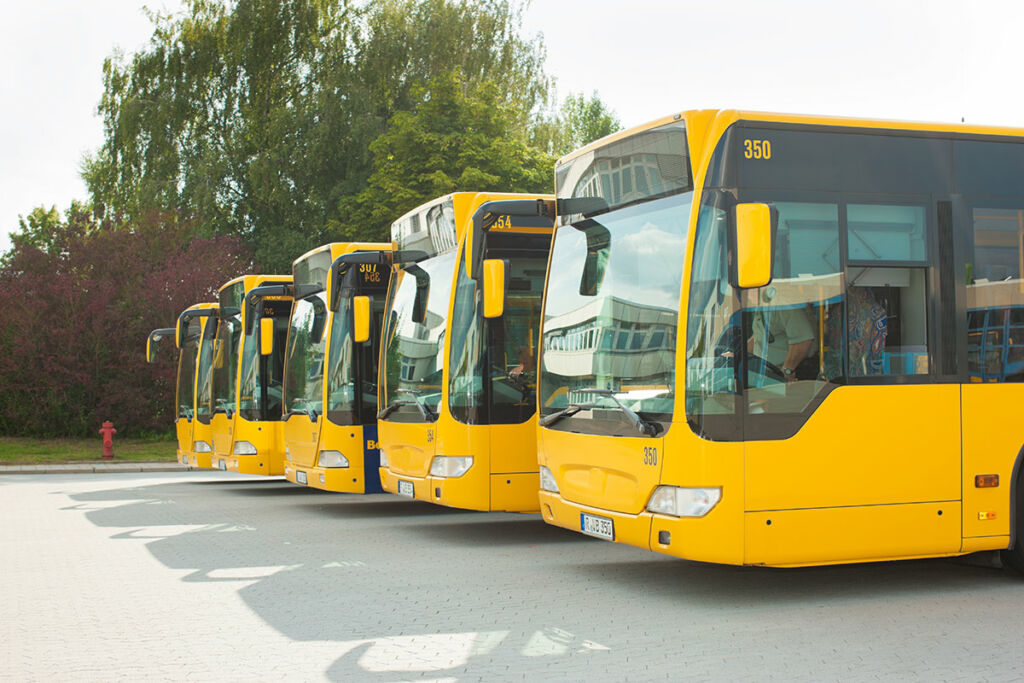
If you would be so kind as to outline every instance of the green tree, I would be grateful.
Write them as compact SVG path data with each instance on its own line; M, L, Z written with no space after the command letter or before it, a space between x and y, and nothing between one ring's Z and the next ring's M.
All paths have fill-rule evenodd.
M99 212L133 218L152 210L200 223L208 234L236 234L252 244L261 269L287 270L293 257L326 240L348 217L338 213L344 198L360 193L376 166L370 144L385 132L396 113L413 110L422 87L438 73L460 73L470 89L492 82L498 90L490 99L506 110L509 126L523 138L545 109L551 82L543 71L544 45L520 38L521 0L380 0L368 4L336 0L191 0L184 16L153 15L154 33L148 48L128 58L117 54L104 64L105 91L99 109L105 128L105 144L85 163L84 176Z
M472 87L459 75L450 74L432 79L428 86L414 91L421 103L412 111L401 111L394 116L387 130L370 147L374 160L374 169L364 191L341 201L340 214L346 218L333 225L338 238L351 239L356 237L389 241L389 226L394 219L429 199L455 191L551 192L553 157L528 144L518 131L515 112L501 106L500 90L494 83L485 83Z
M531 138L533 144L557 156L561 156L601 138L621 130L622 126L615 113L606 106L595 90L588 99L583 93L573 93L566 97L557 113L543 120L534 127Z

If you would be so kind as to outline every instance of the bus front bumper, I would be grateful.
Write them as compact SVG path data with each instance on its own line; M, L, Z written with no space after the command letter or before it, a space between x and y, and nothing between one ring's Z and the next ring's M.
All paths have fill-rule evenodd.
M635 515L609 511L582 505L566 501L558 494L542 490L539 493L540 510L543 518L547 523L582 533L646 549L651 549L651 540L652 514L645 512ZM600 535L584 531L584 516L610 521L610 525L602 522L597 525L611 533Z
M381 485L384 491L405 497L426 502L433 502L429 485L429 477L415 477L402 474L393 473L389 468L379 468Z
M243 474L248 474L268 476L278 475L282 474L282 471L275 471L271 464L271 458L261 455L232 455L230 456L218 456L214 458L215 468L222 469ZM219 465L219 461L224 462L223 466Z
M350 493L365 494L365 484L361 469L348 468L330 468L297 466L293 463L286 461L284 473L285 477L289 482L331 492Z
M675 517L644 511L638 514L620 513L569 502L556 493L541 491L539 497L542 516L547 523L590 535L687 560L738 565L744 564L743 547L744 540L743 513L720 504L705 517Z

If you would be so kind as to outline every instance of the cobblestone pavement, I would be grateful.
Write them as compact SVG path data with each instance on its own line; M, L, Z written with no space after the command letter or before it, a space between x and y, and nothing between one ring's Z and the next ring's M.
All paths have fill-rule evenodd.
M345 681L664 680L1024 680L1024 584L979 561L945 560L787 570L750 569L689 563L547 527L536 515L488 514L452 510L384 495L353 496L324 493L275 480L207 472L0 476L0 680L341 680Z

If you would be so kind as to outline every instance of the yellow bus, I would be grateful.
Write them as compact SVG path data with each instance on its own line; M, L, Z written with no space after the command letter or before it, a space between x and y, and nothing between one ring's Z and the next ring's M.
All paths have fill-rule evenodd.
M982 337L989 334L992 354L1024 354L1024 130L860 120L711 110L683 112L598 141L560 160L556 170L557 224L546 288L539 384L541 416L538 432L542 515L548 522L587 534L693 560L746 565L792 566L952 555L1002 549L1005 563L1022 570L1020 465L1024 433L1014 427L1024 388L1016 371L984 371Z
M382 486L386 491L447 506L481 510L537 511L535 362L543 284L552 228L550 217L511 217L500 213L504 201L541 198L515 194L455 193L426 203L397 220L392 227L394 270L388 295L381 353L378 425Z
M283 475L282 390L284 348L292 302L290 294L291 276L277 275L247 275L230 280L219 290L219 323L213 351L212 397L212 415L207 419L212 428L213 451L212 460L214 468L252 474ZM257 295L250 304L246 297L258 288L265 294ZM202 425L204 416L198 416ZM268 293L266 287L275 288Z
M179 352L176 380L176 413L177 459L181 464L210 468L209 449L197 455L194 449L194 434L196 406L196 390L198 375L198 357L205 340L207 348L212 342L217 307L216 303L204 303L191 306L180 314L175 328L163 328L152 331L147 340L147 362L155 362L155 345L165 339L173 339Z
M391 270L390 244L362 243L333 243L312 250L293 262L293 306L288 333L284 377L284 410L285 477L291 482L331 491L355 493L381 492L376 422L378 354L384 303ZM367 329L353 328L355 308L366 307Z

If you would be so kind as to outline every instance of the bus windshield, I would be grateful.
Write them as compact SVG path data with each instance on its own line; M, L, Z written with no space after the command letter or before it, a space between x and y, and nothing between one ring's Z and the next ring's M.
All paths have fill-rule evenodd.
M184 417L189 419L193 416L194 384L196 378L195 374L200 333L202 329L202 318L192 318L188 323L185 342L182 346L180 351L177 381L177 417Z
M242 327L239 313L226 312L227 305L221 307L222 316L214 345L213 374L213 408L215 413L234 412L236 373L238 365L238 351ZM233 311L239 311L237 306Z
M388 418L400 422L424 422L436 414L441 398L444 338L456 252L450 252L401 268L394 274L396 279L390 291L385 331L382 408L394 406Z
M511 424L525 422L535 411L537 335L545 274L551 238L549 232L535 234L490 232L486 235L484 259L504 259L508 264L508 286L504 313L500 318L484 319L479 308L476 282L467 275L464 261L459 267L453 309L449 367L449 407L455 419L468 424Z
M320 292L295 302L289 329L286 368L285 404L287 413L322 414L323 363L326 340L325 327L327 315L326 292Z
M681 121L640 133L573 160L556 172L559 196L596 209L572 209L555 231L543 324L541 379L541 416L551 428L639 437L638 421L646 430L650 421L671 422L675 391L675 357L682 275L692 192L685 136Z
M263 355L260 351L260 329L258 323L253 325L249 333L245 335L242 357L242 370L240 390L240 413L243 418L253 421L264 420L276 420L282 418L282 387L284 367L284 349L292 304L291 300L264 299L261 305L261 317L274 319L274 342L271 355Z
M197 392L196 409L196 416L202 422L207 423L213 411L212 390L213 351L215 343L216 327L219 320L215 317L211 317L207 323L207 328L202 338L198 354L198 363L196 371L196 388Z

